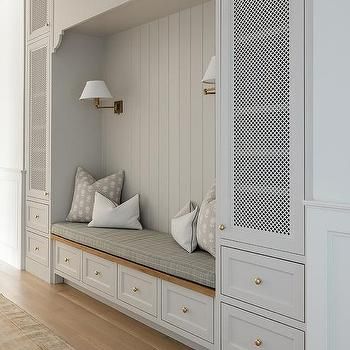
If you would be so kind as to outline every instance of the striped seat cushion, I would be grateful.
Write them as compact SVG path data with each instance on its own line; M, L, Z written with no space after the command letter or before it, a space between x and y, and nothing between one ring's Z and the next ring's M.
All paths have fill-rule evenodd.
M90 228L84 223L75 223L65 222L63 223L57 223L52 225L52 233L58 236L136 263L168 274L206 286L211 288L215 288L215 260L209 253L199 250L189 254L177 244L169 234L145 229L141 231L135 230L116 229Z

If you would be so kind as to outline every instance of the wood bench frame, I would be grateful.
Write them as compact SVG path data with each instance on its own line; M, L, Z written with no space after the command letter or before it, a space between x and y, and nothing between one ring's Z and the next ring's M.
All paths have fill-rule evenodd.
M176 284L180 286L194 291L205 295L214 298L215 296L215 289L210 288L178 277L173 276L163 272L141 265L119 257L110 254L84 245L61 237L51 233L51 240L63 243L67 245L81 250L85 252L116 263L139 271L160 279Z

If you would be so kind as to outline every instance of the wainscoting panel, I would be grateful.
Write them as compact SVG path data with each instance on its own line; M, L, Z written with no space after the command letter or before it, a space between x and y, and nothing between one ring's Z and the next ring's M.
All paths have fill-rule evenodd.
M125 200L140 192L141 200L142 221L144 226L165 232L169 231L170 219L190 200L200 203L215 178L215 96L203 96L201 79L211 58L215 53L215 4L213 0L194 7L112 36L106 39L106 60L105 79L113 95L124 100L126 112L120 116L113 115L109 110L103 112L102 160L104 173L110 173L119 169L125 169L126 177L123 198Z
M307 330L307 349L329 350L346 349L349 343L350 303L349 293L350 287L349 271L350 263L350 207L312 204L307 206L306 254L307 258L306 283L306 302Z
M1 224L0 231L0 260L1 260L17 268L21 268L22 244L22 192L24 180L22 177L22 171L2 168L0 168L0 220Z

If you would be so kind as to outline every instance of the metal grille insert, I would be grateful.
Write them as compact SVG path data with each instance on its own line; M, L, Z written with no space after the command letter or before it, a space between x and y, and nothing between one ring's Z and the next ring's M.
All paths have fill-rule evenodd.
M46 152L47 140L47 48L43 47L30 53L30 104L31 108L30 129L30 184L32 189L43 191L46 191L46 178L47 156Z
M233 89L234 93L233 100L233 172L233 226L243 228L289 235L290 231L290 71L290 13L289 0L234 0L233 15L234 20L233 27L234 34L233 45Z
M33 32L46 26L48 21L48 0L31 0L31 32Z

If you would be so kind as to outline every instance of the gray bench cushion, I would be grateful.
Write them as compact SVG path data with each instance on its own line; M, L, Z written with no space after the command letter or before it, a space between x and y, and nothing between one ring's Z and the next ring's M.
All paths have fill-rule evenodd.
M81 244L128 260L180 278L188 280L211 288L215 288L215 260L209 253L198 250L190 254L180 247L169 234L159 232L145 229L141 231L120 229L88 228L86 224L65 222L52 225L52 233L59 236Z

